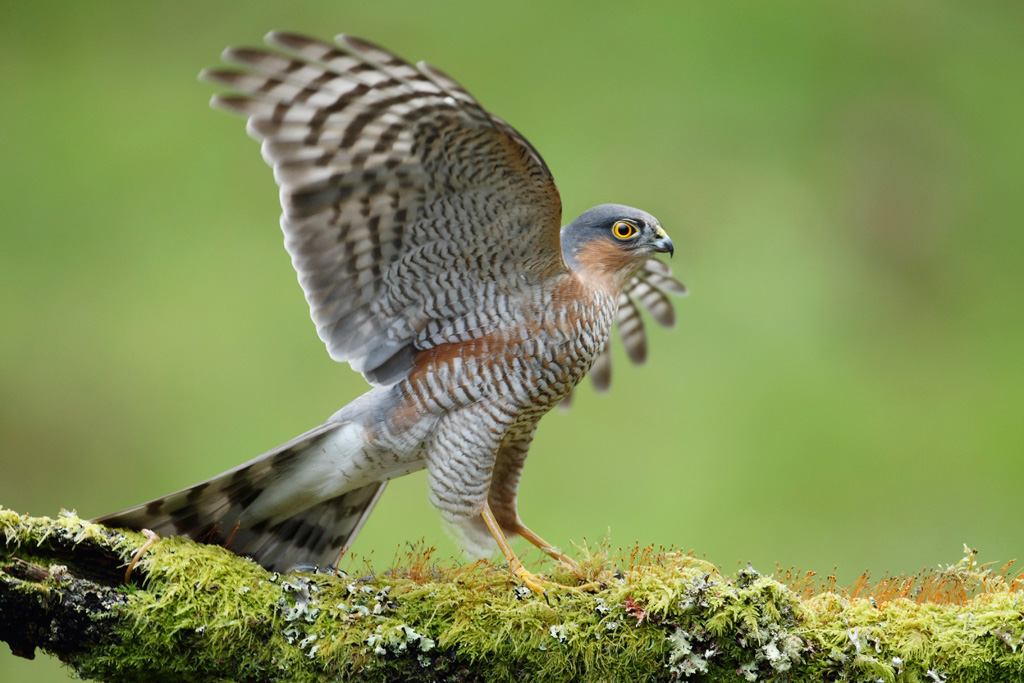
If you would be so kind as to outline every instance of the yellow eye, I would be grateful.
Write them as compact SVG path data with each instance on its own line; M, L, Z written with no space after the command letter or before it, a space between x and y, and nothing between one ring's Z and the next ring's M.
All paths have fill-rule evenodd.
M615 237L621 240L625 240L634 236L637 232L637 228L633 225L625 221L617 221L612 228L612 232Z

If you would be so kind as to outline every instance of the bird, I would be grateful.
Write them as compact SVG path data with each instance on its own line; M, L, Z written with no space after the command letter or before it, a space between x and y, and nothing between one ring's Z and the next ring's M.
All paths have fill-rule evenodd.
M333 43L276 30L265 37L268 48L227 48L221 57L231 66L202 71L200 78L228 89L214 96L210 105L244 117L280 187L284 240L319 336L331 357L361 373L372 387L315 428L241 465L178 492L96 519L104 525L183 536L225 547L273 571L329 566L352 544L389 480L426 468L430 501L470 555L503 552L511 573L537 593L544 591L541 578L524 568L507 539L520 536L558 560L574 562L522 523L517 508L518 481L540 418L557 405L568 406L574 388L589 371L598 390L609 388L613 325L633 363L645 362L648 344L640 309L664 327L674 326L675 314L669 295L687 294L658 254L674 254L673 242L651 213L618 204L597 205L563 227L560 195L550 170L536 149L509 124L487 111L459 83L424 61L414 65L367 40L340 34Z

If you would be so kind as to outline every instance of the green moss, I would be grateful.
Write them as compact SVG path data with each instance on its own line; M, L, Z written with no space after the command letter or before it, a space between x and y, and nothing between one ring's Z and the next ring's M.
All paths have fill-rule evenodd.
M748 568L726 578L713 565L678 552L622 555L581 551L590 578L603 582L597 593L552 588L546 601L518 588L505 569L480 562L463 568L432 562L429 551L415 552L389 572L358 578L324 573L277 576L222 549L168 537L147 550L136 569L143 585L117 587L127 600L112 608L119 616L114 634L68 659L80 674L105 680L364 680L453 679L497 681L650 679L755 681L766 680L960 681L1020 680L1024 673L1024 602L1017 586L962 562L945 581L974 581L976 595L942 605L897 598L876 606L870 598L852 598L830 591L803 600L783 583ZM99 549L115 555L123 565L145 541L140 534L114 532L65 514L56 520L24 517L0 508L0 523L6 543L1 563L16 555L45 565L54 564L55 549ZM568 583L575 579L567 571L551 567L553 577Z

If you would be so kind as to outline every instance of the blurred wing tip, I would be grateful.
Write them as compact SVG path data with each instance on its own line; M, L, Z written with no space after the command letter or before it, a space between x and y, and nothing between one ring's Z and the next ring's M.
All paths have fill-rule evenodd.
M215 109L228 112L233 114L248 115L247 105L250 100L248 97L240 95L226 95L222 93L217 93L212 96L210 102L210 106Z
M249 117L246 123L246 133L252 138L261 142L261 155L268 164L273 167L276 160L269 149L269 133L265 127L265 120L258 119L254 117Z
M671 275L672 271L670 266L664 262L656 258L650 258L644 264L643 269L652 272L667 276Z
M205 68L199 72L198 79L201 81L229 87L235 87L236 82L243 72L229 69L215 68Z
M220 56L222 61L233 63L245 63L247 56L251 56L256 50L253 48L248 48L229 46L222 51Z
M278 29L269 31L264 35L263 40L268 44L283 47L289 47L296 42L305 42L311 40L305 36L294 32L281 30Z
M357 54L364 55L369 52L379 51L390 55L389 51L381 47L376 44L359 37L350 34L342 33L334 36L334 42L343 49Z
M689 295L689 290L684 284L670 277L664 277L666 278L649 279L648 284L666 294L679 297L685 297Z
M429 75L443 77L447 76L437 68L425 60L421 60L416 63L416 67L423 73Z
M277 30L267 33L264 39L268 45L288 51L306 59L315 60L336 50L335 46L330 43L298 32Z

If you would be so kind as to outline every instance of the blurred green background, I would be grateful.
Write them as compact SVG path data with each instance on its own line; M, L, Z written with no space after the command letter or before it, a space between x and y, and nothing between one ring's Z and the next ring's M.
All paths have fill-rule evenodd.
M613 546L655 543L691 548L732 572L741 561L771 573L777 564L837 575L845 585L861 573L908 572L959 559L963 542L981 549L981 561L1013 559L1024 547L1021 498L1024 466L1024 6L1017 2L763 3L589 3L178 2L6 3L0 14L0 129L4 131L0 169L0 504L25 513L54 515L63 506L90 517L163 494L233 466L319 423L366 388L360 376L330 361L316 335L279 234L276 186L241 121L206 108L212 88L195 80L228 44L255 44L268 29L357 34L447 71L539 148L559 180L567 221L593 204L621 201L658 215L678 247L672 265L693 294L678 304L680 324L673 332L652 331L650 365L634 370L619 353L610 396L583 387L571 412L545 417L521 486L523 519L559 546L611 536ZM423 473L393 482L354 549L384 569L406 542L423 538L446 555L458 552L427 505ZM66 679L57 663L17 660L2 648L0 681Z

